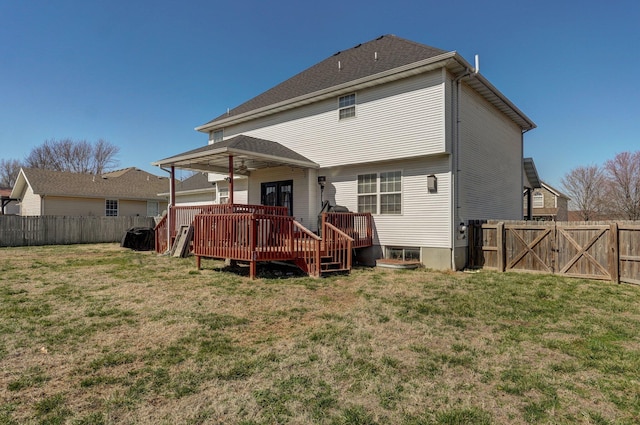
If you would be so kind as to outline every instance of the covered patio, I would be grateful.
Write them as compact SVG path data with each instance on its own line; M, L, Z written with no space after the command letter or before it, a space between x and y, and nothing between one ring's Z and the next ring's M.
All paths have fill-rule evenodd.
M312 223L311 215L317 215L320 209L317 193L319 183L318 164L276 142L240 135L152 163L170 173L170 197L168 213L156 227L156 251L161 254L171 249L178 233L183 226L193 226L193 250L200 268L201 257L229 259L250 263L250 277L255 278L258 261L291 261L311 276L319 276L324 272L350 270L352 265L352 249L371 246L373 240L371 215L354 213L322 213L317 230L323 237L306 227L291 214L293 208L291 194L284 200L262 194L259 203L237 203L234 198L234 182L239 175L251 179L252 174L263 176L255 180L264 180L270 169L286 168L292 173L298 169L301 176L296 183L302 186L297 205L306 205L306 221ZM175 169L179 169L220 174L229 185L228 203L196 206L178 206L175 202Z

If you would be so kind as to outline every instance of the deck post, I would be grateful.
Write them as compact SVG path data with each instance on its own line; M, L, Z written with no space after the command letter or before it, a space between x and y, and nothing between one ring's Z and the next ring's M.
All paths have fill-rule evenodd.
M196 256L196 264L197 270L201 270L201 256L197 255L199 256Z
M234 183L233 162L233 155L229 155L228 169L229 171L229 204L233 205L234 203Z

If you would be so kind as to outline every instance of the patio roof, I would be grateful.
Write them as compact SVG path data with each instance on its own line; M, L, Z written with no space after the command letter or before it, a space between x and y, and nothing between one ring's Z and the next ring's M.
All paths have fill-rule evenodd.
M276 142L243 135L239 135L229 139L198 148L167 158L152 163L152 165L162 167L173 167L183 169L226 174L229 170L229 158L233 157L234 171L242 173L256 169L280 166L289 166L318 169L319 165L294 151Z

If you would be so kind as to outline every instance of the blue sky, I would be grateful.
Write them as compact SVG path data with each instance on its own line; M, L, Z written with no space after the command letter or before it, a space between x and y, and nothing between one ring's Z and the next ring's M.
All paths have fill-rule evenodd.
M533 157L541 178L559 189L562 176L577 165L601 164L619 152L640 150L640 1L459 1L454 2L430 1L323 1L319 2L238 0L234 2L202 1L0 0L0 159L22 159L45 140L67 138L95 141L101 137L120 147L120 166L135 166L162 175L150 162L207 144L207 136L194 128L335 53L387 33L446 50L456 50L472 64L476 53L480 56L480 72L539 126L525 135L525 155Z

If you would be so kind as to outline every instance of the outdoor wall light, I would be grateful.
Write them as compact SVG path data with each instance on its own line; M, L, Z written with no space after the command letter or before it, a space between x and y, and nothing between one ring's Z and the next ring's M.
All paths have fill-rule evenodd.
M428 190L429 193L433 193L437 192L437 180L436 176L432 174L427 176Z
M317 180L320 187L321 192L320 194L321 206L323 202L323 193L326 183L326 176L318 176Z

